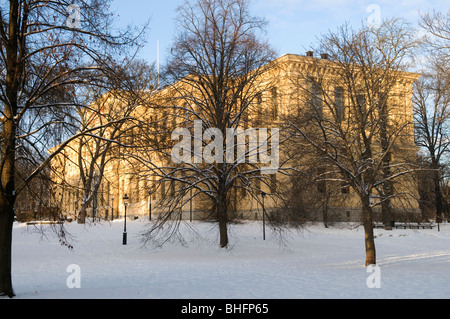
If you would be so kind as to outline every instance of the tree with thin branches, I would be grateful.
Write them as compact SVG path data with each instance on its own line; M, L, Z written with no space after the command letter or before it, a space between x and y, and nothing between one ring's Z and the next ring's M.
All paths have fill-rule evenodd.
M83 132L78 132L79 126L72 119L77 116L75 105L79 87L96 84L100 73L111 80L117 65L122 64L120 55L126 48L131 49L131 44L138 44L138 40L142 33L134 35L131 29L115 34L112 30L112 16L109 11L109 1L74 1L12 0L0 3L0 99L2 106L1 110L0 209L0 295L14 296L11 278L11 250L15 200L20 191L26 191L26 184L41 172L50 162L71 140L94 130L92 127ZM33 151L34 158L30 157L31 161L38 163L30 174L21 178L20 184L16 184L16 174L17 149L22 146ZM46 152L57 144L50 155ZM132 57L134 49L127 52ZM98 83L104 87L109 83Z
M412 112L408 113L403 97L409 92L408 87L417 79L417 75L404 72L409 51L415 44L411 29L400 20L385 20L379 27L362 27L357 31L345 24L335 32L331 31L319 39L319 46L316 50L327 53L321 59L312 57L309 63L293 75L292 79L299 91L299 116L286 119L296 142L305 145L302 151L314 154L321 169L317 174L322 181L336 183L350 187L357 196L360 202L365 235L366 265L377 263L373 230L373 209L377 206L390 208L392 199L400 197L400 190L394 193L392 186L395 182L411 173L414 168L415 151L413 141ZM399 82L404 83L404 87L398 86Z
M446 163L445 156L449 152L450 140L449 123L450 111L449 107L450 97L450 58L449 54L450 42L450 10L446 13L439 13L435 12L421 15L419 22L420 26L427 32L423 40L422 47L423 61L422 78L415 83L413 96L416 137L416 143L424 152L424 161L428 164L423 168L429 171L433 181L432 193L434 200L434 206L437 220L440 221L445 210L446 204L442 191L443 185L444 167Z
M245 138L241 141L239 130L248 129L249 119L261 106L258 101L262 93L267 92L272 84L270 79L264 79L262 75L274 66L269 63L274 59L274 52L263 37L265 21L250 14L247 0L195 0L186 2L178 8L177 28L178 32L173 45L165 74L165 81L170 84L165 90L167 111L166 124L172 134L172 142L165 151L165 164L153 170L161 182L166 181L171 183L171 193L166 200L168 209L166 214L161 214L160 223L155 223L147 235L150 237L161 229L166 220L173 220L180 207L196 198L210 204L208 208L212 217L219 224L220 247L227 247L229 242L227 229L231 216L234 192L245 192L248 196L260 199L261 188L257 186L256 180L260 180L264 184L270 185L270 177L261 173L261 164L246 160L257 152ZM232 135L233 145L236 138L246 150L239 157L236 147L227 145L226 139L227 133ZM173 151L177 140L185 143L185 153L181 154ZM266 140L273 136L268 133Z

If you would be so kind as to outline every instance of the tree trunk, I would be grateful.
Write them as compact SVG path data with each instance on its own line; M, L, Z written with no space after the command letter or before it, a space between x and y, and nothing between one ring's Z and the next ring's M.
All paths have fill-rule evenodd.
M380 131L381 145L382 151L385 155L383 161L382 173L385 180L382 185L381 195L382 199L381 208L382 215L382 219L384 226L385 230L392 230L392 215L391 202L390 198L392 194L392 182L388 179L391 175L391 169L390 165L392 156L389 150L389 144L390 144L388 132L388 111L386 99L386 95L384 95L381 102L379 106L380 118Z
M10 297L14 296L12 285L11 272L12 232L12 227L14 219L14 204L16 196L15 189L15 162L16 132L17 98L18 86L23 67L23 62L18 62L18 36L17 36L19 16L19 5L18 1L10 1L9 22L9 38L6 46L6 95L8 100L4 107L4 120L2 123L2 137L1 146L2 150L1 159L3 161L1 169L0 198L0 296L5 295Z
M15 295L12 286L11 269L12 235L12 229L14 217L14 213L13 206L11 206L6 198L6 196L0 195L0 296L5 296L12 297Z
M3 139L2 144L2 157L4 161L1 173L0 209L0 297L2 294L13 298L14 294L12 287L11 272L12 233L12 229L14 218L14 205L16 197L15 188L15 139L16 129L15 122L11 113L11 109L5 108L5 112L8 118L3 124L3 128L2 135Z
M219 218L219 229L220 243L220 247L222 248L226 248L228 245L227 225L227 222L225 218L221 218L220 220Z
M82 207L80 209L78 217L77 223L81 224L85 224L86 218L86 206L82 205Z
M88 195L90 194L90 189L91 188L87 187L84 192L83 197L82 204L80 208L78 221L76 221L80 224L85 224L87 216L87 210L92 201L93 197L93 196Z
M443 201L440 183L440 172L436 167L436 171L434 173L434 188L435 198L436 216L437 222L441 222L443 207ZM437 167L437 164L433 166Z
M383 186L383 193L382 197L383 201L381 204L381 211L382 219L384 226L385 230L392 230L392 215L391 202L389 196L391 196L391 189L390 182L385 182Z
M391 198L393 191L393 186L391 180L385 180L382 185L381 195L382 199L381 208L382 221L386 230L392 230L392 211ZM390 167L391 157L390 153L385 156L382 172L383 172L383 178L388 179L392 175Z
M327 193L326 195L325 202L322 208L323 222L325 228L328 228L328 210L329 202L328 204L329 199L329 195Z
M365 197L367 198L362 198L362 207L363 221L365 236L365 244L366 256L365 267L372 264L376 264L376 255L374 237L373 231L372 212L370 205L369 197Z
M228 241L227 226L228 222L227 201L226 191L220 188L219 190L217 208L217 215L219 226L220 248L224 248L228 246Z
M11 277L11 263L12 241L12 229L14 218L14 204L16 196L15 191L15 131L15 123L7 110L9 119L4 122L3 126L2 157L5 160L1 172L0 210L0 296L5 295L10 297L14 296Z

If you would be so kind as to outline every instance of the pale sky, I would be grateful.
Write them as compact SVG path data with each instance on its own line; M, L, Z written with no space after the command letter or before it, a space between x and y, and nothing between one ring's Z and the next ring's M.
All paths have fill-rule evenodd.
M449 0L402 0L398 1L388 0L314 0L251 0L251 14L268 20L267 35L269 41L280 56L287 53L304 54L318 36L330 30L334 30L348 21L356 28L363 24L381 18L400 17L415 25L417 21L419 11L426 12L434 9L444 12L450 9ZM157 39L159 43L161 65L172 43L175 30L174 27L175 9L184 3L184 0L113 0L112 10L119 15L120 23L131 23L140 25L150 18L150 29L147 39L148 43L140 55L150 63L156 61L157 51Z

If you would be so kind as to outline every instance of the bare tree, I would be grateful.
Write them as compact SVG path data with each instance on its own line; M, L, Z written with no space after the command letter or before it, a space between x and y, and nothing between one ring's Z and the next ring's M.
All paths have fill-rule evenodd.
M399 20L387 20L378 28L363 27L355 31L346 25L322 37L319 41L319 51L328 53L320 59L311 58L311 62L292 77L300 92L300 115L295 119L291 119L287 122L298 136L297 141L306 145L326 169L320 173L323 180L337 182L350 187L358 197L361 205L363 223L365 232L366 265L377 263L373 233L373 207L390 201L395 195L391 192L386 192L386 185L394 182L412 171L412 160L392 159L391 154L414 155L412 139L412 114L405 110L404 99L399 98L408 93L408 88L418 76L402 72L409 49L415 46L411 30ZM405 87L398 87L399 80L404 82Z
M415 84L413 97L414 107L414 118L417 138L416 139L417 145L424 151L428 164L425 169L430 169L432 175L434 204L437 220L441 220L445 205L445 200L442 194L443 180L443 169L445 162L445 155L449 149L449 121L450 111L449 107L450 97L449 63L450 27L449 12L443 13L423 14L420 19L420 24L427 33L423 40L424 66L423 72L424 76Z
M84 223L87 209L96 198L104 176L105 169L109 163L125 156L128 148L134 149L136 146L130 137L142 121L136 117L137 111L150 88L154 87L156 76L153 68L142 61L130 61L114 72L115 77L119 77L119 80L110 79L109 83L114 80L119 87L108 87L108 92L104 93L104 89L98 88L97 93L85 99L91 103L82 102L83 107L77 110L80 116L80 132L90 131L71 143L65 150L72 155L76 155L76 158L66 157L78 169L76 181L66 181L62 179L63 183L75 184L73 188L80 188L81 194L81 203L78 222ZM78 177L82 184L78 186ZM65 152L62 156L68 156Z
M433 56L442 57L448 61L450 57L449 51L450 47L450 9L446 12L438 12L434 11L431 13L426 13L421 15L419 20L419 24L427 33L425 40L434 52ZM446 65L448 68L448 63Z
M111 73L115 55L128 44L135 43L136 39L129 30L115 36L111 31L112 16L108 11L108 1L65 1L11 0L0 5L0 70L1 84L0 99L3 105L1 116L1 154L0 169L1 175L0 194L0 295L14 296L11 281L11 249L15 199L19 192L26 189L27 183L42 171L54 156L69 143L69 136L78 137L77 128L70 119L77 114L72 106L76 103L71 97L76 96L78 85L88 85L100 73ZM32 173L23 179L21 185L16 185L15 173L16 153L17 147L22 143L35 151L40 163ZM45 154L46 150L64 140L67 140L54 149L54 154ZM60 138L52 145L46 137L54 135Z
M245 153L240 159L236 154L234 148L226 144L227 129L231 131L233 142L240 129L247 128L252 111L257 112L258 98L271 87L271 79L264 79L263 74L273 66L269 63L275 55L261 35L266 21L250 15L247 0L226 0L222 1L202 0L186 1L178 9L177 27L179 31L173 46L165 78L168 83L174 83L164 90L167 116L166 121L169 137L171 130L179 129L173 137L174 140L183 136L186 148L184 154L175 154L175 162L171 152L174 141L167 145L165 155L165 165L153 170L161 182L168 181L172 184L170 196L166 199L168 209L167 214L161 215L161 223L156 223L149 233L150 236L160 230L164 221L173 218L179 207L195 198L210 202L209 210L219 225L220 247L228 247L228 223L230 219L233 192L245 192L249 196L260 198L260 188L256 186L256 178L264 184L270 185L270 177L260 173L261 164L245 161L255 151L245 140L240 145L245 147Z

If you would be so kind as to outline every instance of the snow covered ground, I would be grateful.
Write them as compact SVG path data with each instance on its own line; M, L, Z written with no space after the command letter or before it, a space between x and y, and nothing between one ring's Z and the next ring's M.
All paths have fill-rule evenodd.
M46 237L41 237L32 226L15 222L13 238L13 284L17 299L78 298L118 298L123 299L162 298L166 299L193 298L273 299L322 298L450 298L450 224L442 224L438 233L437 228L421 230L399 229L389 231L375 229L380 288L368 288L367 280L376 274L368 272L364 265L364 235L362 227L351 227L342 225L326 228L321 224L311 225L299 232L293 231L286 235L286 243L280 244L279 237L266 227L266 240L262 240L262 222L247 222L230 226L230 249L218 248L218 230L215 224L198 222L188 223L196 230L197 234L183 226L186 246L171 242L161 248L143 247L140 234L148 228L147 221L127 221L128 245L122 245L123 220L82 225L75 223L67 224L66 229L74 238L71 243L75 247L71 249L61 245L50 231Z

